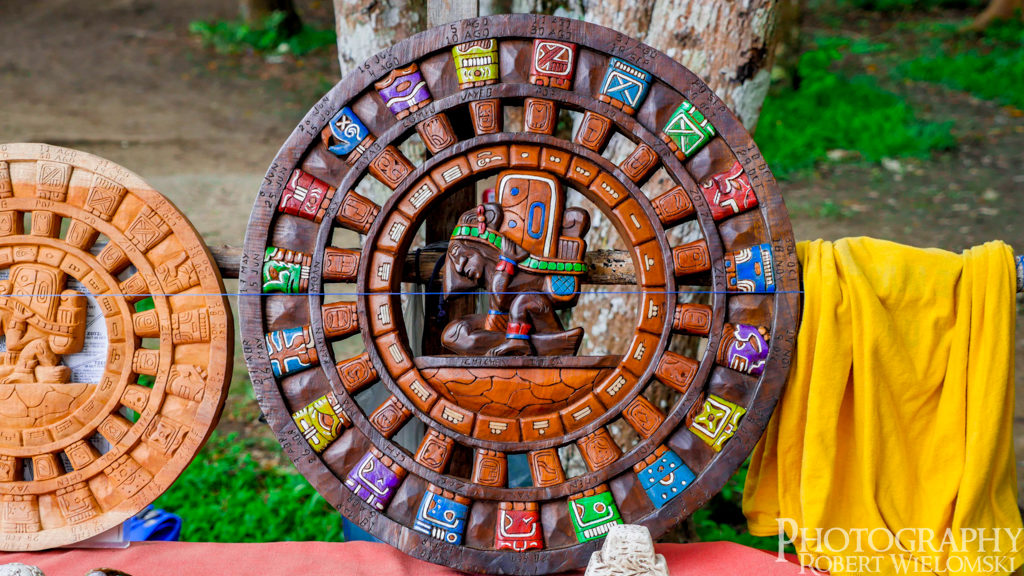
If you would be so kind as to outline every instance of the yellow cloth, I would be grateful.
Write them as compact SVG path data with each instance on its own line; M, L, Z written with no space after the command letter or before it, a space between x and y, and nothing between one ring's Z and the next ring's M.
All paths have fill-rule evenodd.
M800 243L797 248L804 281L803 314L787 387L764 435L753 453L742 504L752 533L763 536L777 535L782 527L805 563L840 574L1009 573L1024 560L1024 532L1016 502L1016 476L1012 438L1015 304L1015 270L1011 248L998 241L957 254L935 249L918 249L865 237Z

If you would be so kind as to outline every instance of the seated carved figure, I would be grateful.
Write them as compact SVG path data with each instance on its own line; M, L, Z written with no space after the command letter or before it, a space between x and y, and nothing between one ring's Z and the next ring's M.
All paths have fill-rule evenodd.
M84 341L86 302L81 293L73 290L63 290L66 273L46 265L25 263L12 266L9 280L0 281L0 328L5 338L6 351L0 361L0 384L29 383L37 382L62 384L70 382L71 374L69 367L61 365L61 355L81 351Z
M461 355L526 356L574 355L582 343L583 328L565 330L555 311L574 306L579 298L580 278L586 271L584 260L586 244L583 239L590 226L590 215L581 208L565 208L565 190L556 179L544 173L525 171L506 171L498 175L495 203L487 203L463 214L452 235L445 264L444 296L484 288L488 293L488 313L463 316L454 320L446 327L442 339L444 346Z

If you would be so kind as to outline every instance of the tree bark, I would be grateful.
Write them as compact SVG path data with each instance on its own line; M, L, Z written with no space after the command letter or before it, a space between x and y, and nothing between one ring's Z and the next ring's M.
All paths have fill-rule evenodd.
M775 45L775 0L742 0L726 2L711 0L604 0L600 2L590 1L585 4L584 18L589 21L616 29L641 40L665 53L702 77L708 85L737 115L750 131L755 127L769 83Z
M968 28L974 31L982 31L995 21L1003 19L1011 19L1020 11L1024 10L1024 1L1020 0L990 0L985 10L974 19ZM1024 19L1024 12L1020 12L1020 16Z
M424 29L479 15L479 0L334 0L339 66L342 77L372 55ZM415 353L429 355L445 353L441 344L441 333L448 320L438 317L439 296L417 296L403 297L403 310L406 315L408 335ZM476 186L470 185L451 194L442 210L424 224L422 243L427 245L448 239L460 214L476 205ZM474 312L476 298L468 296L450 299L445 305L447 317L456 317ZM471 455L460 449L454 458L451 471L468 477L471 473ZM418 442L423 432L422 423L414 423L399 432L400 442L403 436L407 444ZM408 152L412 161L419 165L426 156L426 149L422 145ZM425 285L404 285L403 290L415 292L424 290ZM382 394L373 400L380 404L385 398L384 390L377 390ZM380 190L381 197L386 198L389 192Z
M741 0L726 2L714 0L589 0L584 3L583 17L588 21L612 28L643 41L667 54L700 76L737 115L750 131L755 127L769 84L776 40L774 32L776 0ZM639 299L637 294L622 293L637 290L635 286L597 287L598 294L583 298L573 311L573 324L585 326L588 331L580 354L620 353L628 348L635 324ZM593 226L587 237L588 250L626 247L604 215L594 213ZM669 243L677 245L700 238L699 228L692 223L668 230ZM698 339L678 339L675 351L697 358ZM674 184L660 171L652 180L651 189L669 190ZM609 158L621 158L627 150L620 149L627 142L613 140L609 145ZM627 445L629 430L611 427L611 432L619 443ZM667 393L664 398L650 398L663 409L669 408L670 397ZM680 302L700 301L690 295L680 294Z
M775 0L747 0L732 2L709 0L589 0L584 7L584 19L614 29L641 40L669 55L704 79L751 131L755 126L768 88L775 45ZM587 326L588 334L581 353L603 354L628 347L633 325L637 296L629 294L605 295L582 299L573 312L575 324ZM608 220L596 214L588 238L588 249L625 248ZM679 244L699 238L699 229L684 225L669 230L670 241ZM657 181L662 172L653 181L652 189L668 189L673 185L667 181ZM609 146L611 158L621 156L614 140ZM627 291L636 288L623 286L616 289L604 286L600 290Z
M429 0L427 4L428 22L428 27L433 27L468 18L473 18L480 15L480 6L478 0Z
M407 37L425 29L427 20L427 0L334 0L339 64L341 78L367 58Z
M427 0L333 0L336 28L340 79L376 53L426 28L427 21ZM410 342L415 353L419 353L419 333L422 328L423 296L403 297L403 314L415 319L409 327ZM397 433L395 439L406 446L416 446L423 436L424 428L422 423L415 420ZM371 196L381 202L391 194L382 184L376 183L370 189ZM368 401L378 407L388 396L387 390L378 386ZM405 285L403 291L420 291L423 287L414 285ZM421 161L424 149L418 150L419 158L413 158L417 163ZM358 235L352 234L353 241L358 243Z

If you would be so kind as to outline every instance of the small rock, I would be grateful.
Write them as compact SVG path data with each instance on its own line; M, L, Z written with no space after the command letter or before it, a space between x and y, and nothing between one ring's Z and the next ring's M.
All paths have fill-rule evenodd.
M982 199L987 202L994 202L1000 198L1000 194L995 190L990 188L985 190L982 194Z
M981 215L988 216L994 216L998 215L1001 211L997 208L987 207L980 207L978 210Z
M0 576L45 576L42 570L37 567L18 563L10 563L8 564L0 565Z
M850 150L838 149L833 149L826 152L827 159L833 162L840 162L848 160L854 160L860 156L859 152Z
M881 164L884 169L895 174L902 174L903 170L903 166L900 161L892 158L884 158L881 160Z

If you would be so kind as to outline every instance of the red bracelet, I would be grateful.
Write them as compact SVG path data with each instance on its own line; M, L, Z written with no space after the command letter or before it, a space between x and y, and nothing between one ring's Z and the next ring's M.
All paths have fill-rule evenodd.
M510 339L529 339L529 333L533 326L524 322L509 322L506 329L506 337Z
M503 271L510 275L514 275L517 269L516 263L512 260L504 256L499 256L499 261L496 267L496 271L502 272Z

